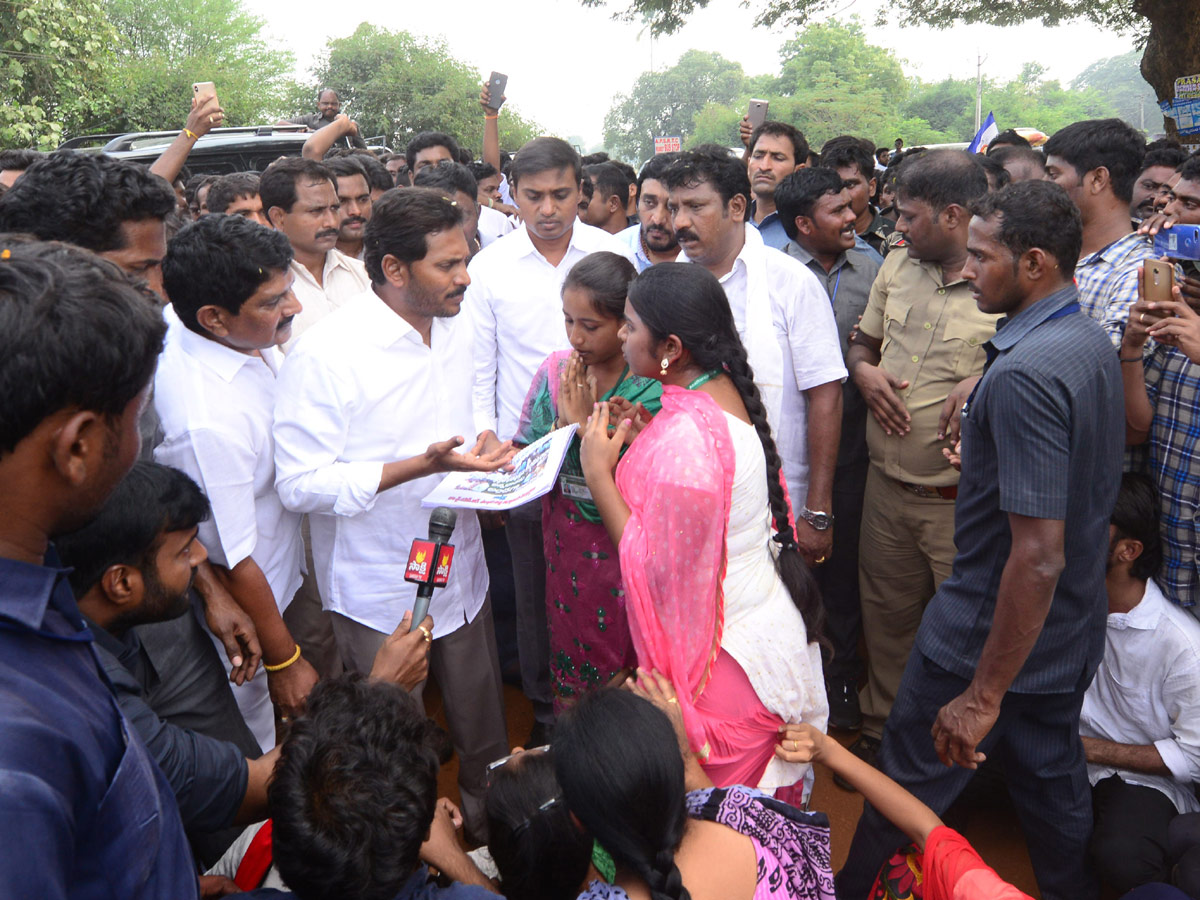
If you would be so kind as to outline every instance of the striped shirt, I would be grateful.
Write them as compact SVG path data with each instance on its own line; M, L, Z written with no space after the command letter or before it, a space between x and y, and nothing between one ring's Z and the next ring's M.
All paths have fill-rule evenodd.
M1147 236L1132 232L1101 249L1079 260L1074 274L1082 309L1101 324L1115 346L1119 347L1130 308L1137 299L1137 267L1143 260L1153 257L1152 244Z
M1197 564L1197 518L1200 514L1200 458L1197 454L1200 437L1200 368L1178 349L1158 344L1145 361L1146 393L1154 412L1147 444L1150 472L1160 492L1164 564L1157 581L1168 598L1181 606L1192 607L1196 604L1200 577Z
M987 347L991 362L962 415L962 470L955 513L956 556L952 572L929 603L918 631L917 647L927 658L960 677L972 679L993 621L1000 582L1011 547L1009 514L1063 521L1065 568L1058 580L1044 627L1010 690L1019 693L1059 693L1078 689L1090 678L1102 656L1106 621L1105 576L1109 521L1120 481L1124 444L1123 386L1118 361L1100 326L1075 310L1076 289L1068 286L1002 322Z

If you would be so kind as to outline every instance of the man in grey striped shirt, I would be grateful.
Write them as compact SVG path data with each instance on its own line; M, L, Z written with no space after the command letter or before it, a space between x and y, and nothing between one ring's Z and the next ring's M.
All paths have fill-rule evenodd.
M1077 732L1082 698L1103 653L1106 609L1104 583L1109 518L1120 482L1124 436L1121 379L1116 355L1098 323L1081 312L1072 278L1082 236L1079 214L1062 188L1047 182L1023 182L984 197L972 207L965 274L981 311L1007 315L987 347L989 366L962 414L961 477L957 499L954 566L927 608L884 733L879 767L940 814L954 801L986 757L995 756L1004 764L1009 792L1020 814L1043 899L1093 898L1098 888L1085 860L1092 820L1084 754ZM906 839L867 803L838 885L838 896L850 900L865 897L880 863Z

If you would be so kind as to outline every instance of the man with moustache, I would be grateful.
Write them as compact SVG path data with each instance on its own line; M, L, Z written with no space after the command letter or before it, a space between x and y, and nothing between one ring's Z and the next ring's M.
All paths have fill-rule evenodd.
M675 153L664 153L652 157L642 168L636 184L636 204L638 223L623 230L617 236L626 243L639 273L659 262L674 262L678 255L679 246L675 236L667 203L669 193L661 177L679 155Z
M981 313L1006 316L986 347L990 363L961 414L961 460L953 569L927 607L886 726L878 759L880 768L940 815L955 800L987 757L1003 763L1008 791L1018 811L1042 897L1051 900L1095 899L1099 890L1086 852L1093 822L1084 748L1078 734L1082 700L1105 649L1105 573L1111 539L1109 522L1120 485L1124 438L1120 365L1101 326L1081 311L1073 274L1082 241L1081 217L1064 189L1048 182L1021 182L981 196L971 205L966 255L961 272ZM866 898L880 861L907 839L868 802L837 883L837 896L849 900Z
M335 175L325 164L311 159L293 157L278 160L266 169L261 176L259 192L263 208L272 226L286 236L294 253L291 269L294 279L294 291L303 308L292 325L291 335L282 349L287 353L306 329L354 296L367 288L369 281L362 263L338 250L340 211Z
M789 238L777 213L774 195L777 187L786 176L807 165L809 146L803 134L793 126L782 122L768 121L759 126L751 135L748 150L747 168L754 197L750 210L749 223L758 230L765 245L782 250Z
M275 745L275 705L283 722L300 713L318 674L297 652L298 646L282 617L301 583L303 557L299 517L282 507L275 486L271 424L281 356L278 346L287 340L301 307L293 291L292 250L284 235L237 216L211 215L187 227L172 239L164 263L164 283L181 326L170 331L155 379L155 403L164 436L155 451L155 460L183 471L201 486L212 505L212 517L200 525L200 536L220 580L254 622L262 648L263 669L233 690L242 715L265 753Z
M838 525L834 532L833 551L828 561L815 570L827 614L825 633L834 649L825 669L830 727L856 731L863 723L857 692L862 663L858 648L861 632L858 544L869 456L866 440L866 405L855 383L848 378L842 385L842 422L833 486L832 513ZM848 353L851 335L866 308L871 287L881 263L856 245L856 212L843 175L832 167L803 168L784 178L774 195L779 215L790 240L784 251L809 269L821 283L831 300L843 359Z
M372 194L366 171L357 156L342 156L325 160L324 165L334 174L338 204L338 237L335 250L343 255L358 260L362 260L364 231L371 214L372 204Z
M589 253L606 249L633 258L620 239L578 220L582 169L580 157L571 145L559 138L541 137L526 143L514 157L509 173L523 225L490 244L472 260L466 302L474 322L475 398L475 429L491 446L514 435L525 398L538 367L551 352L570 348L562 322L561 285L571 267ZM517 598L517 632L523 689L534 705L535 725L527 746L543 745L553 721L548 632L545 613L541 502L536 501L512 511L507 524Z
M289 356L282 372L274 419L278 493L288 510L309 514L317 579L344 664L353 671L368 672L377 651L415 601L417 587L403 580L411 540L426 536L429 513L420 502L448 471L495 471L513 456L508 444L489 450L473 438L471 321L459 315L469 280L462 208L438 191L417 187L388 193L375 207L365 235L366 262L373 286L318 323ZM442 692L449 729L460 761L459 782L468 836L486 840L486 764L506 754L508 746L486 568L478 519L473 511L460 509L454 534L454 569L446 587L433 595L430 666Z

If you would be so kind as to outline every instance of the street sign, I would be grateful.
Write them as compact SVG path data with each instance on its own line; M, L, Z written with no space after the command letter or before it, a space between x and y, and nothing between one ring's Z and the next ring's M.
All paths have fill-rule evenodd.
M654 138L654 151L656 155L665 153L682 151L682 141L681 136L664 136Z
M1183 77L1176 79L1174 83L1174 97L1181 100L1188 99L1200 98L1200 74Z

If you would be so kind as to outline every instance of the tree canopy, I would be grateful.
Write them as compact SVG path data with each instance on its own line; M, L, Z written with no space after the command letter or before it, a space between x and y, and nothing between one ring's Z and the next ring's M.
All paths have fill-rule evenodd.
M338 91L346 113L356 120L363 136L385 136L390 145L402 148L412 136L422 131L433 130L451 133L466 146L478 150L482 142L482 113L478 101L481 79L477 70L452 56L444 42L424 40L405 31L393 31L363 22L349 37L329 40L323 57L314 68L314 81L304 93L305 100L298 112L312 111L317 89L328 86ZM515 148L540 133L537 124L523 118L506 103L499 121L502 147Z

